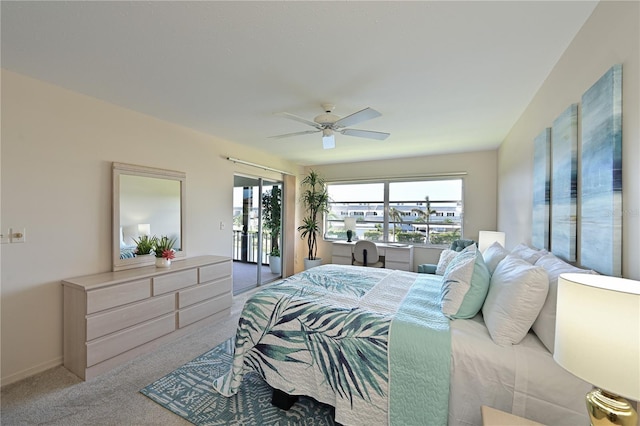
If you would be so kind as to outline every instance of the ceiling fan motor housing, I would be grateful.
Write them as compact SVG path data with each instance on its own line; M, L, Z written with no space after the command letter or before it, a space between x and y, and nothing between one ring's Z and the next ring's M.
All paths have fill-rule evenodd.
M329 126L331 125L340 119L340 117L334 114L328 113L324 113L326 114L321 114L315 117L314 120L317 123L323 126Z

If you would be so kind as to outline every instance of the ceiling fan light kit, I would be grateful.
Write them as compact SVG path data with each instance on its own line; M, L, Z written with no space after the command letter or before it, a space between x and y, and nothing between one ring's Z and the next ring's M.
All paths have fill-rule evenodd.
M332 113L336 105L330 104L322 104L324 113L315 117L313 121L285 112L279 114L285 117L311 126L316 129L273 136L269 138L283 138L314 133L322 132L323 149L330 149L335 148L335 132L350 136L360 137L378 140L384 140L391 134L383 132L345 128L346 127L381 116L379 112L369 107L342 118Z
M323 143L323 149L331 149L335 148L335 137L332 129L323 129L323 135L322 139Z

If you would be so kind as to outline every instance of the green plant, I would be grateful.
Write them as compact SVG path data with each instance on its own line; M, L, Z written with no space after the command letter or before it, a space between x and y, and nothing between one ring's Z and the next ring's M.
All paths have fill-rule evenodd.
M315 171L311 170L301 183L302 194L300 199L304 207L307 212L307 216L303 219L303 224L296 229L301 232L301 238L307 238L308 260L315 260L318 246L317 239L317 234L320 232L319 221L321 215L329 212L329 195L325 184L325 180Z
M425 235L420 232L407 232L401 231L396 234L397 242L406 242L421 243L421 244L425 242Z
M419 217L421 219L420 222L426 222L427 227L426 230L426 242L429 243L431 238L430 235L430 220L432 215L436 213L436 210L431 209L431 204L429 196L426 196L425 199L426 203L425 210L420 209L416 208L412 209L412 212L415 212Z
M162 236L159 238L155 238L155 248L154 250L156 258L167 258L172 259L174 256L169 257L169 253L173 254L173 247L176 241L176 238L170 238L167 236Z
M151 237L147 235L142 235L137 239L133 238L134 243L136 244L136 255L146 255L151 253L154 249L156 241L156 237Z
M279 237L281 229L281 201L282 191L278 186L274 186L271 190L262 194L262 209L263 227L270 232L271 246L270 256L280 256L279 243Z

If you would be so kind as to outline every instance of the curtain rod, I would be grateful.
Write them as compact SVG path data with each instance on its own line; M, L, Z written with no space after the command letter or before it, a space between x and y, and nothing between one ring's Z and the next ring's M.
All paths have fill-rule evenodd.
M271 171L287 175L295 175L292 173L288 172L254 163L235 158L231 157L227 157L227 161L228 160L232 162L250 166L258 168L269 171Z
M400 181L405 180L425 178L441 178L460 177L467 176L468 172L449 172L445 173L431 173L417 174L398 176L371 177L351 178L345 177L333 179L326 179L332 183L351 182L368 182L373 181L378 182L394 180Z

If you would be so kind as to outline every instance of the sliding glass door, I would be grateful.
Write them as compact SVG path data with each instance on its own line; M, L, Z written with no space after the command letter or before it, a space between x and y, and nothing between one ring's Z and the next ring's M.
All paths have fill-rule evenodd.
M233 204L233 248L234 270L234 295L280 278L282 274L280 251L282 247L281 229L282 193L282 182L247 176L234 175Z

